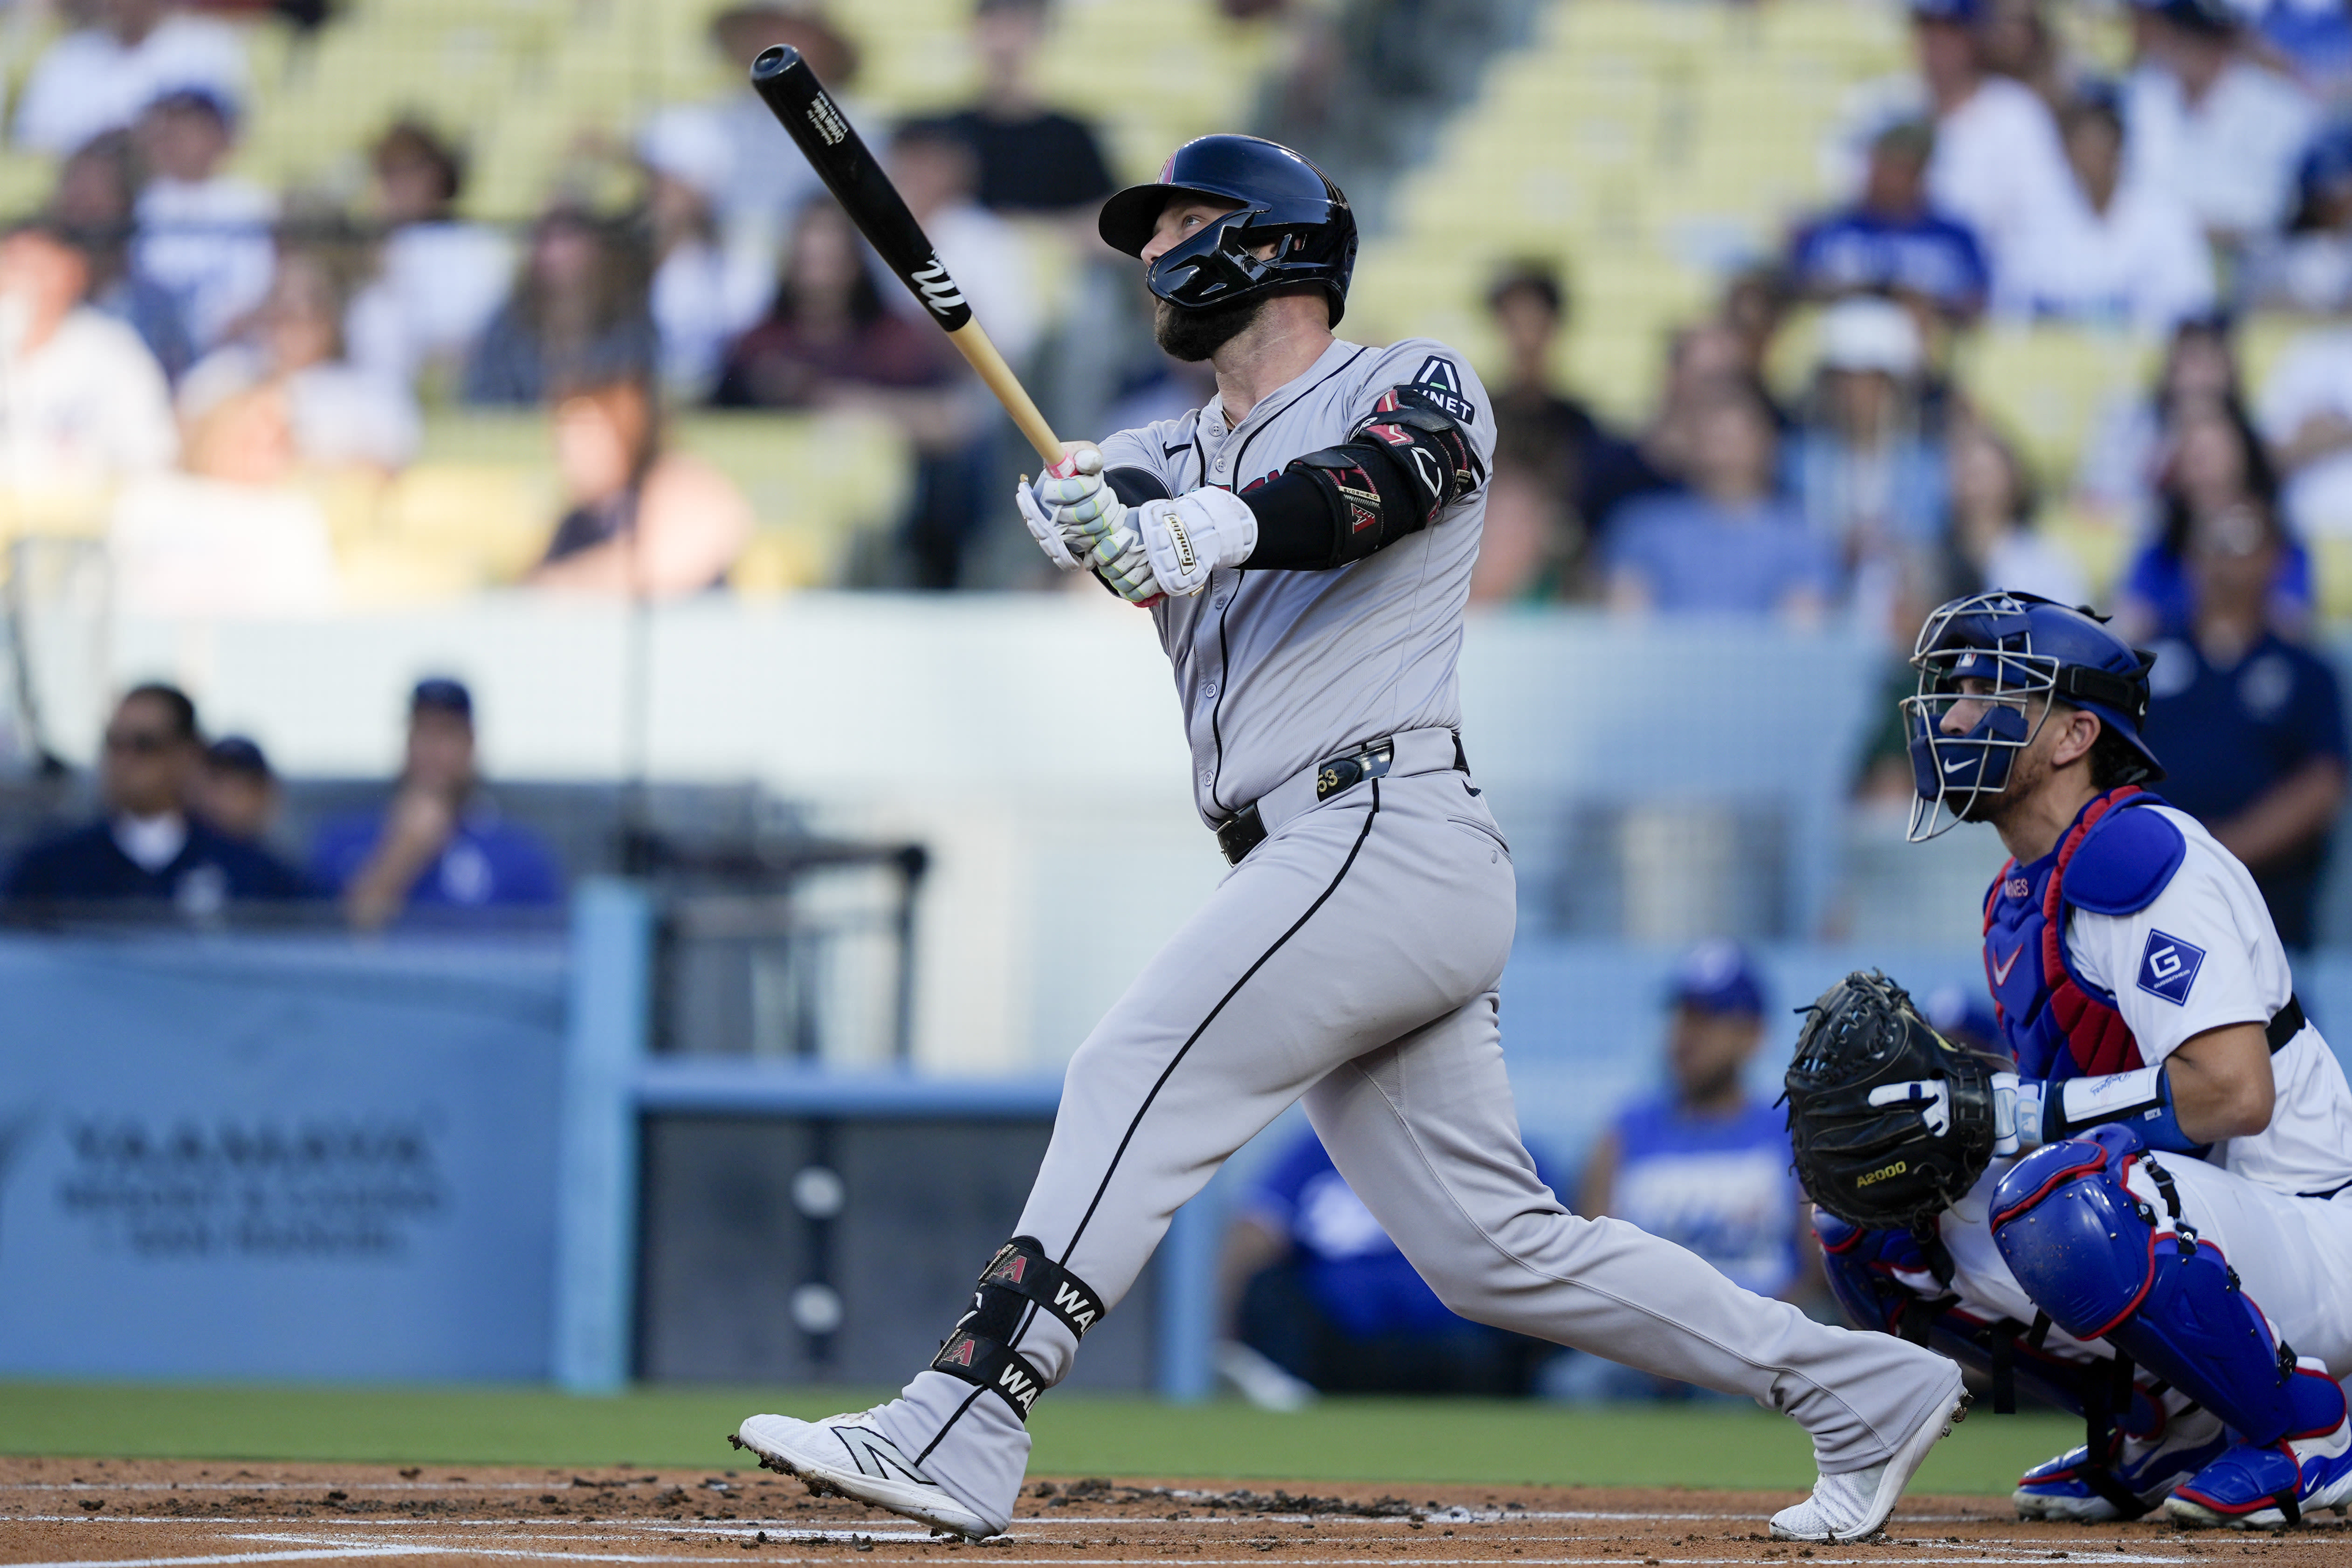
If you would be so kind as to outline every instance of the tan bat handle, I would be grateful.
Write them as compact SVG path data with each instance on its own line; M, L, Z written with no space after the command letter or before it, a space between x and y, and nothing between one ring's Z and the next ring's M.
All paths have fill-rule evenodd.
M1056 437L1035 404L976 320L971 321L948 333L950 341L964 356L1047 466L1060 462L1065 455L1063 443Z

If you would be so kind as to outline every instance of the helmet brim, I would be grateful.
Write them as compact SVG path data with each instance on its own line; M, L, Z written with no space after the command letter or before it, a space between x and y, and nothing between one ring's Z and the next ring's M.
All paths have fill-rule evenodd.
M1240 195L1208 188L1153 183L1128 187L1106 199L1098 218L1098 234L1111 247L1139 258L1153 234L1159 219L1171 200L1181 197L1248 205Z

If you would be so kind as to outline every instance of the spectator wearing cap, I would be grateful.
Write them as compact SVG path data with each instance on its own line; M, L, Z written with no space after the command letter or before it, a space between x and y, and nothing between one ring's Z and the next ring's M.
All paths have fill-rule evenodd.
M1110 193L1114 184L1092 126L1084 120L1045 107L1034 85L1034 65L1050 19L1047 0L976 0L971 30L972 49L980 63L982 83L979 101L948 119L973 148L978 163L977 195L980 204L994 211L1080 219L1091 236L1095 205Z
M1948 319L1971 320L1985 305L1989 286L1988 269L1977 237L1964 224L1937 210L1928 200L1925 177L1936 143L1932 124L1910 120L1883 130L1873 141L1862 194L1853 205L1823 216L1799 231L1791 244L1789 268L1795 288L1810 297L1827 300L1854 293L1884 294L1924 300Z
M1683 1246L1758 1295L1795 1300L1818 1292L1801 1191L1795 1181L1783 1117L1771 1104L1748 1094L1742 1075L1764 1040L1765 986L1751 956L1735 942L1712 939L1688 952L1670 982L1665 1053L1669 1086L1621 1110L1587 1160L1579 1212L1591 1218L1614 1216Z
M18 148L61 155L70 153L98 135L131 125L150 104L169 92L197 88L233 104L242 98L247 78L243 45L233 28L216 20L192 16L166 0L100 0L72 9L89 16L90 24L60 37L37 59L18 100L13 131Z
M2124 120L2113 94L2085 93L2063 115L2064 145L2074 178L2069 201L2059 217L2026 236L2000 280L1995 312L2011 320L2046 318L2132 329L2151 336L2168 333L2177 323L2210 314L2216 300L2210 250L2194 216L2176 192L2153 179L2124 180L2126 154Z
M914 120L900 125L889 140L888 171L915 217L1002 352L1018 366L1035 350L1045 311L1032 281L1035 270L1013 226L974 200L981 169L968 131L952 120ZM929 313L905 289L890 289L884 296L899 313L929 322Z
M552 906L562 899L562 879L552 853L535 832L500 818L482 789L478 773L473 702L467 688L453 679L431 678L419 681L412 692L404 764L394 798L382 816L337 818L321 825L314 837L311 862L314 879L340 898L347 918L357 930L378 930L409 910L514 909Z
M1557 1353L1556 1346L1459 1318L1441 1302L1336 1168L1315 1131L1302 1130L1247 1186L1226 1236L1218 1270L1226 1335L1218 1351L1219 1370L1255 1403L1292 1408L1317 1392L1512 1395L1528 1393L1539 1367ZM1540 1150L1529 1145L1539 1176L1557 1191L1561 1179Z
M192 792L193 814L230 839L257 847L265 846L275 828L283 801L279 783L261 746L245 735L226 735L207 744Z
M187 89L172 91L147 107L139 119L134 135L150 175L135 206L134 258L139 268L178 300L194 344L200 353L222 341L267 295L276 266L271 232L278 210L275 195L257 183L220 172L236 143L236 110L232 101L207 89Z
M499 229L457 218L454 205L464 190L465 160L457 148L423 121L404 118L388 128L371 149L371 216L383 230L373 273L352 296L344 317L344 337L351 363L404 387L413 386L425 371L458 366L505 298L514 275L514 247Z
M2065 207L2070 176L2054 119L2043 100L2021 83L1987 70L1979 30L1984 21L1982 0L1912 0L1916 53L1936 134L1925 182L1933 207L1967 226L1983 249L1996 290L2020 244L2057 219Z
M2149 710L2143 733L2168 770L2160 789L2168 802L2197 817L2252 874L2282 941L2296 950L2311 947L2316 936L2315 907L2335 825L2346 797L2347 750L2337 678L2327 662L2279 634L2272 604L2284 542L2270 509L2249 502L2194 521L2185 552L2192 614L2186 629L2156 644Z
M0 488L15 490L83 490L168 468L177 457L178 440L163 373L135 331L84 302L92 276L89 256L70 234L50 222L23 225L0 239L0 302L15 319L15 331L0 336Z
M1811 391L1786 454L1788 479L1810 530L1839 556L1859 624L1882 628L1916 625L1927 563L1942 543L1948 485L1942 445L1926 410L1926 353L1914 315L1888 299L1856 296L1833 304L1819 320L1818 353Z
M2126 87L2123 114L2129 132L2127 179L2146 179L2178 198L2210 237L2238 243L2280 227L2289 216L2296 166L2317 125L2317 108L2301 86L2250 58L2240 13L2231 0L2138 0L2130 7L2137 43L2137 62Z
M70 910L77 906L110 904L169 908L194 917L216 914L233 901L292 900L307 891L300 877L260 847L228 835L188 809L205 762L194 703L176 687L157 683L135 687L121 699L105 729L99 782L104 810L99 820L26 850L0 885L0 899L10 905Z

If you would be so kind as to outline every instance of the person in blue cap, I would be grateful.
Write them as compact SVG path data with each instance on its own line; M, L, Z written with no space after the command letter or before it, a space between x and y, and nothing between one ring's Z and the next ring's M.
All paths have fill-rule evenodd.
M562 901L562 876L548 846L530 828L502 819L480 791L476 762L473 704L469 690L455 679L430 678L418 681L412 693L405 763L394 801L382 815L332 818L319 828L312 848L314 879L340 896L351 923L363 930L380 928L412 908L469 909L550 906Z
M1669 1086L1622 1109L1589 1156L1579 1208L1588 1217L1615 1216L1693 1251L1741 1286L1760 1295L1793 1300L1822 1294L1801 1190L1791 1171L1789 1138L1780 1110L1748 1093L1743 1072L1764 1039L1765 989L1750 955L1735 941L1713 940L1699 944L1682 961L1672 984L1665 1054Z

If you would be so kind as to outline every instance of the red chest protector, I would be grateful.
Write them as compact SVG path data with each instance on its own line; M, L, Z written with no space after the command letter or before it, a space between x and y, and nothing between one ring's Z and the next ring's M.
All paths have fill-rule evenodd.
M2135 1069L2144 1065L2136 1038L2116 1008L2089 989L2074 973L2064 950L2068 911L2063 889L2067 869L2088 836L2114 811L2137 804L2159 804L2158 798L2135 785L2125 785L2089 803L2052 855L2021 870L2014 859L2007 862L1987 895L1984 929L1987 977L2003 1034L2021 1073L2042 1078L2095 1077Z

